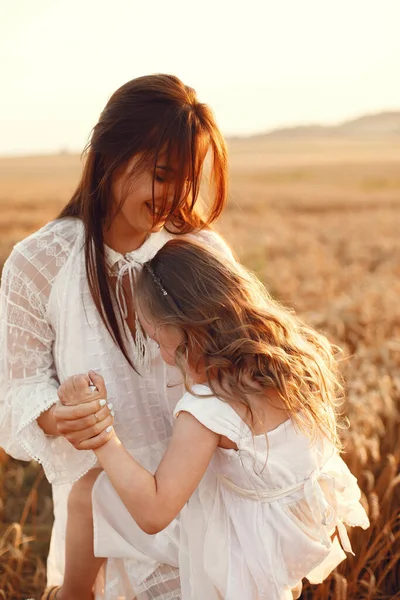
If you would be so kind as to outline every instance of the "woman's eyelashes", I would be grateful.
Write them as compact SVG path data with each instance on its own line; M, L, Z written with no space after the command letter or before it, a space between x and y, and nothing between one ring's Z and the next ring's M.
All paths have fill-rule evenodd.
M157 167L156 172L155 170L154 176L155 180L160 183L166 183L170 184L173 183L176 177L176 173L172 168L166 167Z

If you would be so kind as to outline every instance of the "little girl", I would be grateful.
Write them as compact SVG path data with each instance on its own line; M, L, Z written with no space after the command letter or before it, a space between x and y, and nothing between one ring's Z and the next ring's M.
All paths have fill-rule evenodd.
M355 479L340 456L335 414L340 391L335 361L328 341L301 322L294 314L272 299L258 280L239 265L229 262L199 244L176 238L168 243L145 265L136 282L136 310L151 352L159 350L164 361L181 369L187 391L174 410L176 421L173 437L154 476L142 466L122 447L106 415L104 382L96 373L89 374L103 402L92 400L87 406L88 415L100 411L105 427L98 437L97 458L104 472L93 471L75 485L70 497L64 586L57 591L57 600L90 599L93 582L103 557L136 558L135 571L129 573L133 596L140 600L157 597L176 598L173 588L161 596L152 595L147 583L161 563L180 567L181 600L280 600L299 596L304 576L314 583L321 582L352 550L344 524L368 528L369 520L359 501L361 495ZM87 397L87 382L81 396L76 380L63 383L59 393L63 403L75 403Z

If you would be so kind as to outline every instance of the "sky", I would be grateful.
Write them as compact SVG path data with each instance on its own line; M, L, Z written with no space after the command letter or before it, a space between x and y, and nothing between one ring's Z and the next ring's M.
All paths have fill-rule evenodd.
M400 109L400 0L45 0L11 0L0 4L0 155L27 154L67 151L81 151L108 98L120 85L137 76L158 72L172 73L197 90L200 100L211 105L225 135L246 135L288 125L311 123L334 123L369 113Z

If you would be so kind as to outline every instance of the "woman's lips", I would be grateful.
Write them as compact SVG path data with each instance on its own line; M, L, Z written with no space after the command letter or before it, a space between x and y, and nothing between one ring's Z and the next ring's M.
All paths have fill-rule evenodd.
M153 208L153 204L149 202L146 202L145 204L149 211L153 219L155 217L161 220L167 220L168 216L168 212L164 211L162 211L162 207L155 205Z
M154 207L152 203L148 203L146 202L145 204L152 216L159 216L160 214L160 207L155 206Z

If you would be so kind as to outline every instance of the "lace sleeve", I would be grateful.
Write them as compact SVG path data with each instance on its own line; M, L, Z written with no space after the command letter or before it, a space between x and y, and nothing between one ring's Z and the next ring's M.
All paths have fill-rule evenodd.
M35 421L39 416L58 400L57 389L59 385L53 362L52 350L54 339L54 332L48 317L48 304L53 281L68 256L69 245L65 239L62 243L52 232L29 238L17 245L4 266L0 294L0 445L13 457L23 460L35 459L42 464L49 482L62 478L66 467L61 455L65 453L67 441L61 439L63 450L55 452L55 445L60 445L59 439L46 435Z

